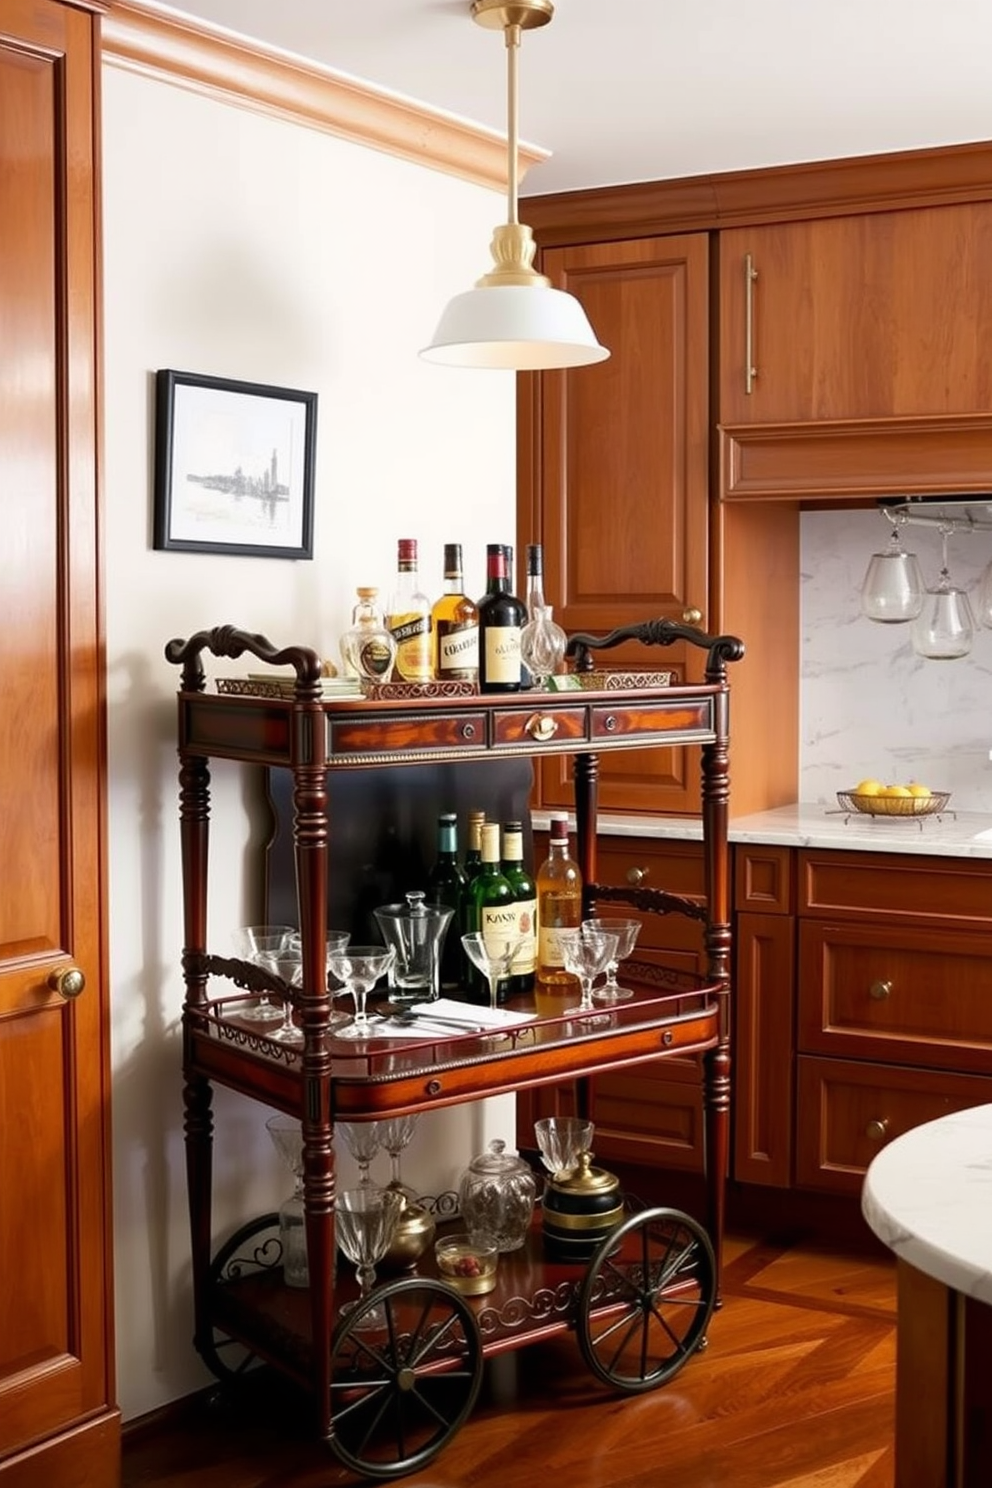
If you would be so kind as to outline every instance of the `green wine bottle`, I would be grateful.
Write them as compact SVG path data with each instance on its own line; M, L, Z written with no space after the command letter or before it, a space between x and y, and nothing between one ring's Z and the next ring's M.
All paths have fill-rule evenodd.
M480 931L486 939L504 940L507 934L515 935L517 912L514 890L500 870L500 832L498 823L485 823L482 828L481 863L480 871L467 887L463 932ZM488 989L480 973L471 967L472 974L467 983L474 999L488 1001ZM497 1002L504 1002L508 994L507 979L502 979L497 990Z
M521 821L513 821L504 824L501 871L513 889L516 906L516 930L520 937L520 946L513 963L508 981L510 993L530 994L534 990L537 949L537 903L536 884L523 864L523 829Z
M440 976L441 987L446 990L457 989L461 981L462 952L458 925L466 879L458 860L457 845L457 815L453 812L439 814L437 826L437 855L428 877L427 898L429 902L446 905L454 911L452 919L449 923L441 953Z

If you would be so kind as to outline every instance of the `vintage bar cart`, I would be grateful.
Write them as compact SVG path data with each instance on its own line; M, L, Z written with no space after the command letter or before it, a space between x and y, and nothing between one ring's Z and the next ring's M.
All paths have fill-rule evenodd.
M484 1357L572 1327L586 1362L603 1383L635 1393L669 1379L702 1342L718 1290L729 1120L728 686L725 665L744 654L740 641L657 620L569 642L580 671L592 669L591 650L631 639L663 645L680 640L707 650L706 681L699 686L660 686L641 674L627 690L589 688L562 694L448 695L440 684L413 698L323 700L318 654L305 647L274 648L266 638L225 626L168 643L166 657L182 668L179 709L180 807L184 906L184 1094L196 1347L218 1378L231 1378L262 1360L294 1379L312 1395L316 1429L345 1463L367 1477L392 1477L417 1469L436 1455L469 1414L478 1390ZM598 753L603 749L700 744L706 903L702 908L659 891L635 891L641 908L691 912L705 924L709 971L704 978L624 962L637 996L593 1017L537 1018L499 1035L468 1033L441 1038L346 1040L332 1034L324 950L329 863L328 771L552 753L574 755L578 852L586 886L595 885ZM707 1231L677 1209L630 1212L584 1268L545 1259L537 1225L525 1250L501 1258L496 1291L466 1299L422 1263L418 1274L385 1284L343 1314L341 1304L356 1297L352 1278L335 1265L333 1124L428 1110L575 1078L580 1109L589 1076L646 1060L703 1052L706 1135ZM296 879L303 952L302 988L296 993L258 966L209 953L206 943L211 760L284 768L292 773ZM212 1087L218 1082L301 1120L309 1289L282 1284L276 1215L262 1215L212 1253ZM294 667L293 687L208 693L203 653ZM237 1016L247 997L267 992L290 997L305 1035L300 1049L276 1042ZM386 1324L373 1334L362 1326L368 1306L382 1306Z

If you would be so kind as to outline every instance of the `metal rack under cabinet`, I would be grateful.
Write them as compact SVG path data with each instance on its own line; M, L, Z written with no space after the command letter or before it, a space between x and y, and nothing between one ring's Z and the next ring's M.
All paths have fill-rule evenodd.
M283 648L227 625L168 643L166 658L183 669L179 697L180 813L185 926L184 1089L196 1347L218 1378L234 1380L256 1359L294 1378L312 1396L315 1429L344 1463L367 1476L389 1478L420 1468L440 1451L472 1409L485 1357L571 1328L592 1371L608 1386L636 1393L669 1379L701 1343L718 1294L729 1128L728 664L744 653L739 641L656 620L569 642L580 673L592 669L591 651L636 639L650 645L686 641L707 650L705 682L699 686L638 685L627 690L593 686L577 692L447 696L324 699L318 654L304 646ZM708 971L702 978L624 962L636 996L594 1016L536 1017L499 1035L471 1032L396 1041L334 1038L325 959L329 857L328 771L552 753L574 756L577 851L586 886L596 883L597 758L601 750L700 745ZM431 1257L420 1261L417 1275L378 1286L372 1296L385 1302L386 1332L372 1346L342 1303L355 1297L351 1276L335 1265L333 1123L415 1113L571 1079L579 1111L587 1106L589 1078L601 1071L689 1052L702 1054L706 1127L706 1230L675 1209L629 1212L586 1267L547 1260L536 1223L524 1250L501 1259L495 1292L465 1298L438 1277ZM300 1047L278 1043L238 1016L247 996L289 991L258 966L210 953L206 943L211 761L288 768L293 780L294 851L302 951L302 987L292 995L304 1037ZM309 1288L292 1290L281 1281L276 1215L253 1219L214 1253L212 1234L212 1090L218 1083L301 1120ZM611 1339L665 1305L683 1309L670 1349L648 1369L626 1374ZM294 668L292 691L208 692L203 653Z

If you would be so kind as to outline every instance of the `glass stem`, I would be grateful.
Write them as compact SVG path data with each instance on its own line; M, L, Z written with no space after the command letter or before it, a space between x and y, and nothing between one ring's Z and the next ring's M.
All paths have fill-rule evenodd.
M580 1010L585 1011L589 1010L593 1008L592 992L593 978L585 977L580 977L581 993Z
M492 975L489 977L490 1003L491 1009L497 1009L498 1005L498 1001L497 992L499 979L498 975Z
M359 1283L361 1300L365 1299L371 1290L375 1280L375 1270L373 1266L366 1264L360 1264L357 1268L357 1278Z

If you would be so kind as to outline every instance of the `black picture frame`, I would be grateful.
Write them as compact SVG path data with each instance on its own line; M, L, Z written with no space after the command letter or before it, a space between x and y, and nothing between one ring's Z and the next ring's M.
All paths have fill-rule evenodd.
M317 393L164 369L156 372L155 466L153 539L155 549L312 560Z

